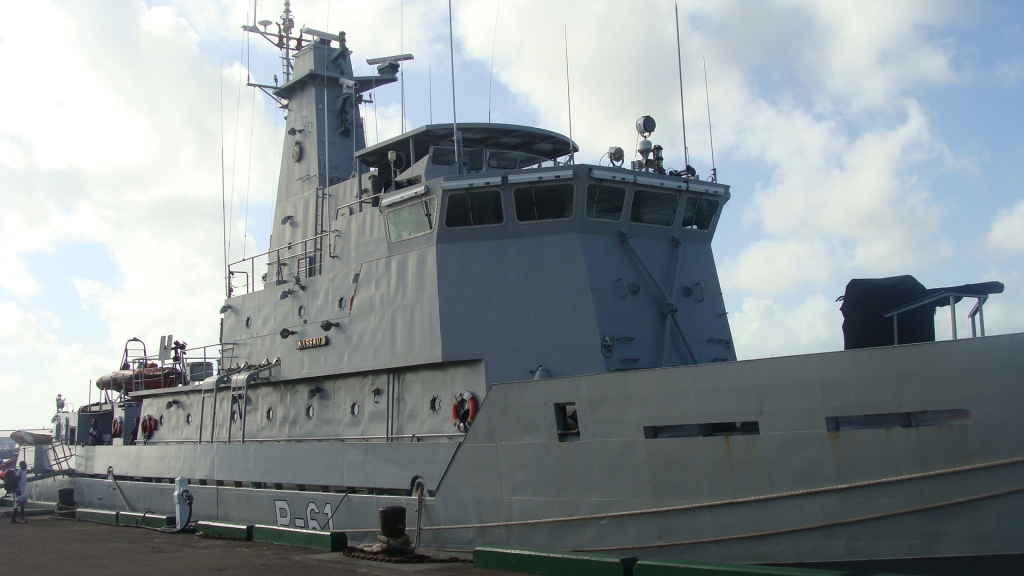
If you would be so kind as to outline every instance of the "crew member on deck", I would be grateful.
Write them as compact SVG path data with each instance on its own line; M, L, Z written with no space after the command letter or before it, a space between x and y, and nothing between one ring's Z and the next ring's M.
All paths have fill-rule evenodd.
M103 434L99 428L98 419L93 419L91 427L88 433L87 444L93 446L103 444Z

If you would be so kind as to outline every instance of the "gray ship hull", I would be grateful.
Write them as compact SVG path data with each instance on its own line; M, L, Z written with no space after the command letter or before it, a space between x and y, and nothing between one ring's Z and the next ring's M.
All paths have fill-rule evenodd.
M562 550L612 549L641 557L738 562L804 562L1024 553L1024 473L1023 334L717 364L622 372L491 385L475 422L465 436L349 440L80 447L76 459L75 494L80 506L125 509L106 473L111 466L131 508L172 514L172 477L187 476L195 497L194 518L244 523L281 524L347 531L352 541L373 539L379 507L399 503L408 506L410 527L416 518L411 483L421 477L428 489L422 517L424 547L464 550L483 545ZM579 433L559 433L558 407L575 404Z

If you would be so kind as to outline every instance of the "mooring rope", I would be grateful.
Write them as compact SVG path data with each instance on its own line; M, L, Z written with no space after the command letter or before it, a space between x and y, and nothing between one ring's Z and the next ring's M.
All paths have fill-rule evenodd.
M591 552L631 549L644 549L709 543L791 533L824 528L890 517L971 502L1018 492L1024 491L1024 485L1011 489L937 503L888 512L816 524L736 535L662 543L572 549L573 552Z
M881 485L1016 464L1024 462L1024 457L1016 457L985 463L962 466L932 471L809 489L746 497L645 509L539 519L433 526L424 526L420 530L427 531L489 528L601 519L690 510L787 498ZM379 528L342 530L349 533L379 533ZM959 500L929 506L936 507L957 504ZM994 493L972 498L978 499L996 496L1003 493ZM869 516L851 521L871 520ZM898 513L909 513L917 509L909 509ZM1024 488L1015 488L1009 492L1015 492ZM811 529L803 526L800 530Z

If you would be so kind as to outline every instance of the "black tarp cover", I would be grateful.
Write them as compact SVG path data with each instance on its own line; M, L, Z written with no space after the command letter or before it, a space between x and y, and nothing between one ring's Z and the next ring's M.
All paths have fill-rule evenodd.
M841 308L844 318L843 326L845 350L894 345L893 319L884 317L885 313L914 302L945 292L983 296L1003 292L1003 285L997 281L942 288L928 289L912 276L905 275L885 278L867 279L853 279L847 285ZM942 299L899 314L898 327L900 344L935 341L934 317L936 307L949 305L949 299ZM960 297L956 297L954 301L959 302Z

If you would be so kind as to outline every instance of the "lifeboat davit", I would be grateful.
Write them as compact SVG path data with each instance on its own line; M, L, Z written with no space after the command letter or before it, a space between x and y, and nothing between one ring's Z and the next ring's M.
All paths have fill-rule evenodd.
M183 382L183 376L180 370L172 366L159 366L154 363L149 363L145 368L120 370L102 376L96 380L96 386L101 390L108 390L120 392L128 392L159 389L177 386Z

